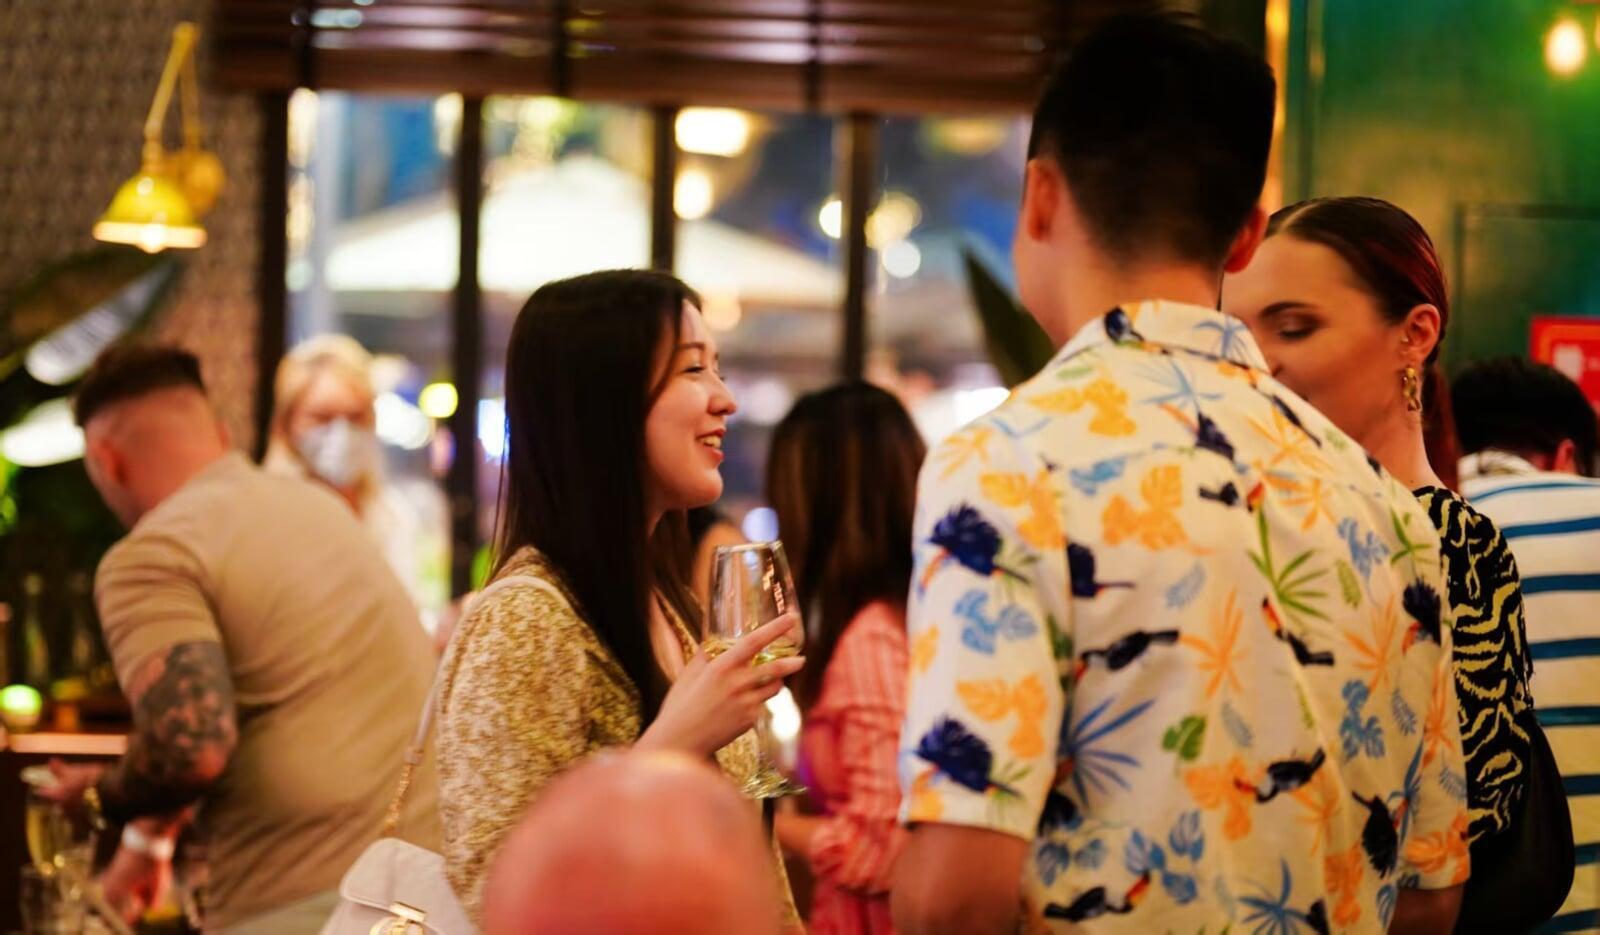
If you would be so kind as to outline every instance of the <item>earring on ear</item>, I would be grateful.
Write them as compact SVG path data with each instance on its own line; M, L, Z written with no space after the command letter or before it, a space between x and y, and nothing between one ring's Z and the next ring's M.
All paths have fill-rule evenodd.
M1407 410L1412 413L1421 413L1423 409L1421 382L1417 369L1413 366L1407 365L1401 373L1402 392Z

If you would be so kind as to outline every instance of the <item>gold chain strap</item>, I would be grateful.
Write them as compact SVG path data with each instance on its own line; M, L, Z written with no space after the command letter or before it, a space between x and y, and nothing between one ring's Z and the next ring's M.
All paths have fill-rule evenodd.
M381 837L394 837L398 829L404 800L411 784L415 768L414 756L408 755L403 765L399 784L395 794L391 800L386 814Z

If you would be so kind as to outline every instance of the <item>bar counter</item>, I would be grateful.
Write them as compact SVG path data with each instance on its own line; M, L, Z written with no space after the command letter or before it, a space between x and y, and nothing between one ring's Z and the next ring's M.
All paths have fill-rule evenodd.
M19 872L28 860L24 826L26 791L19 775L25 767L58 758L70 761L111 763L125 752L127 741L125 732L102 729L77 732L44 731L27 733L10 733L0 727L0 932L20 931L19 890ZM102 853L114 845L109 834L100 842Z

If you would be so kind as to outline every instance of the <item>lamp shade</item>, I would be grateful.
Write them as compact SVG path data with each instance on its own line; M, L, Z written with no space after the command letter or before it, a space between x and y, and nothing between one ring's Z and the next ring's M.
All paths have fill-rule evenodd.
M131 244L152 254L170 248L195 249L206 242L206 232L198 223L187 199L179 187L170 179L145 168L120 187L107 210L93 230L94 237L102 241Z

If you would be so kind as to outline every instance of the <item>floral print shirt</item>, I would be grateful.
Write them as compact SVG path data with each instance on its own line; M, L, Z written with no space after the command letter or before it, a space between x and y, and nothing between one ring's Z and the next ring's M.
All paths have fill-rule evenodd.
M1467 877L1465 785L1438 535L1414 497L1323 416L1273 379L1244 324L1210 309L1146 301L1113 310L1081 331L1005 404L937 447L921 476L909 621L912 682L901 750L902 820L981 827L1032 841L1021 890L1027 931L1065 931L1090 920L1104 931L1375 932L1388 924L1401 887L1446 888Z

